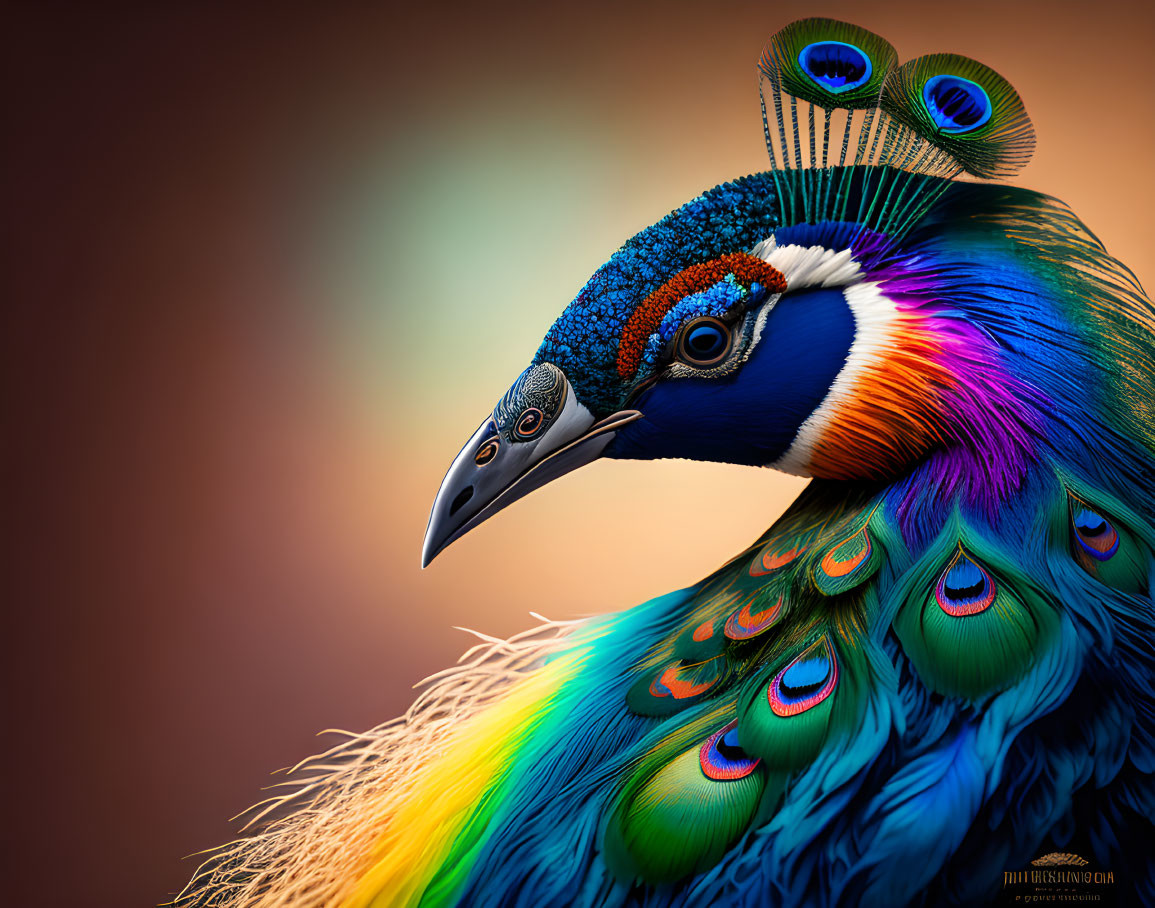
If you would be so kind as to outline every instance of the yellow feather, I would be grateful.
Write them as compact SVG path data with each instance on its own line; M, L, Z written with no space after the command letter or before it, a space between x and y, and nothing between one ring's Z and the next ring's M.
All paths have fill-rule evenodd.
M416 906L479 802L509 768L507 761L512 748L547 713L542 704L575 675L582 659L581 652L562 655L519 683L499 703L467 720L446 740L443 752L422 767L409 783L392 790L379 808L389 818L385 831L374 849L373 864L341 904L341 908L398 908Z

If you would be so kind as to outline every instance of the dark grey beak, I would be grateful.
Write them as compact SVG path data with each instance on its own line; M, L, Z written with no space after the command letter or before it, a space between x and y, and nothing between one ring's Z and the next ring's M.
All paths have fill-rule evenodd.
M508 505L545 484L598 458L623 426L641 417L637 410L624 410L598 422L586 407L579 403L565 374L551 364L543 364L526 371L494 411L493 417L485 420L450 466L433 504L423 546L422 567L427 566L446 546Z

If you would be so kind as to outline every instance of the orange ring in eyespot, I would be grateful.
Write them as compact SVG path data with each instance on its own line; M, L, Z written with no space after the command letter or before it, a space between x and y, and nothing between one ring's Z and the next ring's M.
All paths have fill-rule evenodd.
M716 317L706 316L694 319L686 324L680 329L676 349L676 355L679 361L696 368L706 368L717 364L725 360L733 348L733 334L730 326ZM719 353L707 359L700 358L694 355L687 345L687 341L693 331L705 325L710 325L719 329L726 339L726 343Z
M497 453L499 448L499 441L495 438L491 438L484 443L478 450L475 455L474 459L477 466L484 466L493 460Z
M523 411L519 418L515 428L515 433L518 437L527 439L533 437L540 429L545 421L543 412L539 409L535 407L530 407Z

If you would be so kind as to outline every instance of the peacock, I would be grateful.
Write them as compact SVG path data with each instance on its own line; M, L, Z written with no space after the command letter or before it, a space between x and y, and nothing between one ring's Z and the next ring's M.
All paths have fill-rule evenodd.
M888 41L853 24L815 17L772 34L757 66L769 170L714 186L624 242L561 313L529 364L453 460L431 510L422 562L523 495L597 458L679 458L766 467L812 478L798 499L759 540L700 582L625 611L577 621L548 621L510 640L487 639L428 685L406 714L298 766L295 787L257 808L253 832L213 854L175 904L183 906L877 906L990 904L1030 877L1031 861L1106 902L1155 903L1155 314L1139 283L1061 201L1002 182L1028 162L1036 140L1021 98L1006 80L978 61L945 52L902 62Z

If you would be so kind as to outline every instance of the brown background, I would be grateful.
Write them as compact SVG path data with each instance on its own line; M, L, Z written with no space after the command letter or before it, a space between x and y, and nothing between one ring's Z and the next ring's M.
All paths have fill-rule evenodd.
M4 484L4 884L4 905L149 906L178 890L196 862L180 858L230 836L228 818L256 798L270 771L314 751L322 727L366 728L404 709L414 682L449 662L467 643L454 624L505 636L527 625L530 608L558 618L624 606L694 580L761 532L800 484L769 473L695 464L600 464L542 491L455 545L424 573L416 568L427 509L445 466L588 275L624 238L713 183L764 167L753 64L766 33L803 14L848 17L889 37L904 58L949 49L992 63L1020 89L1039 129L1039 153L1020 181L1066 199L1113 251L1150 283L1153 203L1151 55L1155 15L1123 2L791 3L450 5L243 12L169 4L7 5L3 21Z

